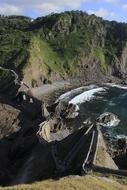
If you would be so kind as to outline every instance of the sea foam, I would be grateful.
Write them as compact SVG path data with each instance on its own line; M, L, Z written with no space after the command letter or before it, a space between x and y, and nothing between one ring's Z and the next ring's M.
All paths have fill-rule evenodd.
M75 97L71 100L70 99L69 104L75 104L73 105L84 103L84 102L92 100L95 96L95 93L104 92L106 91L106 89L102 87L100 87L86 91Z
M121 89L123 89L127 90L127 86L124 86L113 83L106 83L107 86L114 87Z
M57 102L64 100L64 101L68 101L75 96L76 96L87 90L92 89L98 87L95 85L88 85L90 86L85 86L74 89L61 95L56 101Z

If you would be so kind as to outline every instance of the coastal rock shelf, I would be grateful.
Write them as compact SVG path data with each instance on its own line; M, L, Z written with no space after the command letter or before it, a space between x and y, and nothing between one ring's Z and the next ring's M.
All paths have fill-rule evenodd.
M100 172L126 176L127 174L126 170L120 170L123 169L127 169L126 164L122 165L122 160L124 156L124 163L126 163L126 142L124 142L124 150L119 150L119 155L115 155L115 151L119 149L116 145L113 149L108 148L109 142L105 137L106 132L104 131L103 124L108 124L107 130L111 129L112 130L119 126L119 122L117 122L118 126L112 127L111 125L114 118L118 121L118 117L110 112L107 112L102 115L97 112L97 114L93 114L94 108L90 113L90 109L94 106L97 110L96 106L105 99L112 89L115 95L117 87L91 85L89 86L79 88L66 93L61 96L51 105L47 105L34 97L25 91L26 98L19 103L14 99L5 90L6 96L3 96L3 93L0 94L0 106L1 110L0 114L1 124L2 125L0 145L1 152L0 157L0 184L4 186L12 184L30 183L39 180L50 178L56 178L69 175L84 175L90 172ZM121 89L124 94L125 89ZM121 143L116 140L115 143ZM30 100L32 97L32 103ZM120 124L122 121L120 118ZM111 136L110 141L113 136ZM103 154L101 153L103 149ZM111 98L110 103L111 105Z

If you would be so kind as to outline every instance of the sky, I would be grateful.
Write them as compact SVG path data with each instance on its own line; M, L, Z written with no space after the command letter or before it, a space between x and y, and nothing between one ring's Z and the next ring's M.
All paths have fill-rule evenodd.
M24 15L32 17L30 18L35 18L37 17L46 15L55 12L60 12L72 10L80 10L85 11L90 14L94 14L108 20L114 20L122 22L127 22L127 0L0 0L0 14L5 15Z

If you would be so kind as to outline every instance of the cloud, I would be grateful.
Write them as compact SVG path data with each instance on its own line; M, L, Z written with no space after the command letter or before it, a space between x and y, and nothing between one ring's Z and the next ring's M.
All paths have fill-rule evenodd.
M34 11L38 13L39 14L47 14L53 12L58 12L63 11L67 9L76 9L80 8L81 4L85 2L90 2L87 0L35 0L4 0L4 3L0 1L0 14L4 14L8 15L13 14L17 14L26 13L28 11Z
M106 9L102 8L100 8L100 9L96 11L90 10L88 10L89 15L90 14L94 14L100 17L112 19L116 16L116 13L115 12L111 12Z
M118 2L118 0L106 0L107 3L113 3L113 4Z
M22 14L23 12L23 10L17 6L13 5L6 4L2 4L2 6L0 6L0 14L5 15L19 14Z
M105 3L114 4L118 3L119 0L90 0L95 3L97 2L98 3L103 3L101 4Z
M127 4L125 4L121 7L125 10L127 10Z
M27 14L27 12L33 11L37 13L38 15L42 15L47 14L53 12L60 12L65 10L80 9L81 9L81 5L87 3L112 3L112 4L117 2L119 0L4 0L4 2L3 4L3 0L0 0L0 14L10 15L11 14ZM101 12L100 13L101 15Z
M44 13L57 12L64 11L66 9L76 9L80 8L81 3L86 1L82 0L75 0L77 1L69 0L62 0L64 1L58 0L49 0L42 2L34 4L36 3L33 3L31 7L36 10L42 13L43 11Z

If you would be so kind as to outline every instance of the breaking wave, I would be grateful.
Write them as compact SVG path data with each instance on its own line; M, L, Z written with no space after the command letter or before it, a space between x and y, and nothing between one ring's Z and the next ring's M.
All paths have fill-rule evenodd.
M89 85L91 86L86 86L80 87L65 93L60 96L56 101L57 102L64 100L64 101L68 101L74 97L78 95L87 90L93 89L97 87L96 85Z
M113 83L106 83L107 86L114 87L121 89L123 89L127 90L127 86L124 86Z
M75 105L83 103L87 101L89 101L93 99L94 97L95 99L95 93L107 92L105 91L107 90L103 87L97 87L99 88L91 89L89 90L84 92L79 95L74 97L74 98L69 101L69 104L74 104Z

